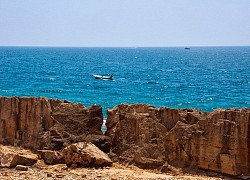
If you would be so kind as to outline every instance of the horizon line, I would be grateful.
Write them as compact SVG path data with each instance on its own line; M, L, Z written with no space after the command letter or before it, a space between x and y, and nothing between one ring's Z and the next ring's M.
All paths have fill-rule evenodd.
M177 46L59 46L41 45L0 45L0 47L43 47L60 48L178 48L178 47L182 48L189 47L187 48L202 47L249 47L250 45L201 45L183 46L185 45Z

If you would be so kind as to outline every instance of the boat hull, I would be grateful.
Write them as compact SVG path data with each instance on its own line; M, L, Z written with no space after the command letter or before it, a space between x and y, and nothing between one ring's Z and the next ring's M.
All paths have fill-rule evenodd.
M114 79L113 78L113 76L112 75L108 76L94 75L92 76L96 79L110 80Z

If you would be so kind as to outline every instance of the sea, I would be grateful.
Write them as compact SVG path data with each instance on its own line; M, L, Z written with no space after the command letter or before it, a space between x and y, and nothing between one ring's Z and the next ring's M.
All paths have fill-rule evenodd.
M106 109L110 109L117 105L124 103L134 104L139 103L149 104L158 107L183 108L193 108L205 111L210 112L218 108L237 108L250 107L250 47L192 47L188 49L181 47L141 47L113 48L109 47L105 48L89 47L0 47L0 96L12 97L13 96L44 97L71 101L77 103L81 103L87 107L93 104L101 105L105 116ZM94 79L93 74L104 75L114 74L114 80Z

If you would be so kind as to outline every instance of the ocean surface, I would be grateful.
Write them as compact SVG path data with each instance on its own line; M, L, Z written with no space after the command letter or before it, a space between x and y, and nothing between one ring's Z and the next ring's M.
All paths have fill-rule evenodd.
M50 98L65 99L74 102L80 102L87 106L94 104L100 104L104 109L104 113L107 108L112 108L116 105L123 103L144 103L153 105L157 107L164 106L174 108L195 108L210 112L215 108L250 107L250 47L192 47L189 51L182 47L164 48L69 48L47 47L0 47L0 96L44 96ZM93 74L107 75L114 74L114 80L101 80L93 78Z

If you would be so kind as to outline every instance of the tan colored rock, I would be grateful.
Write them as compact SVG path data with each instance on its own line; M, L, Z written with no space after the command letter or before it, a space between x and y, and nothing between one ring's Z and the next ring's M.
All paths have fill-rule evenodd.
M110 137L103 135L89 135L85 138L86 142L90 142L96 146L102 151L106 153L109 153L111 148L111 141Z
M218 109L208 115L206 121L200 122L199 125L204 130L203 137L199 142L199 151L194 143L195 142L191 142L194 156L198 159L198 166L205 169L208 169L232 175L245 174L250 174L250 113L250 109Z
M86 108L81 104L75 104L67 101L55 100L49 100L45 98L8 97L0 97L0 144L18 146L36 150L41 149L60 150L73 143L85 141L92 142L107 153L113 158L125 163L132 163L144 168L158 168L167 169L173 169L197 167L233 175L237 175L242 174L247 177L250 173L250 113L250 109L218 109L211 113L206 113L201 111L190 109L183 109L157 108L143 104L137 104L133 105L123 104L117 106L111 110L107 111L108 116L106 124L107 128L106 136L102 135L101 128L103 120L101 107L96 105ZM6 163L9 156L19 158L19 156L11 155L5 156L0 150L1 156L5 157L1 162Z
M112 152L116 154L121 161L126 161L130 163L134 163L139 166L145 168L154 168L161 167L165 163L167 156L165 151L169 151L167 147L167 133L179 122L189 122L193 123L197 119L192 116L187 116L185 111L178 110L174 109L164 108L155 108L151 106L143 104L130 105L126 104L116 106L114 109L106 111L108 115L106 124L107 130L106 135L111 137L112 145ZM201 116L203 116L196 111L192 113L197 113Z
M63 100L48 99L43 97L38 98L32 97L13 97L9 98L5 97L0 97L0 144L25 147L33 150L42 149L46 149L59 150L74 142L84 141L85 137L90 134L97 135L101 135L102 133L101 128L103 120L102 113L102 107L95 105L86 108L81 104L76 104Z
M83 167L92 166L97 167L110 166L112 163L111 159L103 152L94 145L95 144L84 142L80 142L78 143L72 144L67 147L64 149L63 150L63 155L65 159L65 163L69 166L73 165L73 166L77 165L78 166L85 166Z
M62 102L55 105L54 105L53 101L55 100L50 100L50 101L52 105L53 112L52 110L52 115L56 122L63 126L64 131L68 132L68 133L73 135L78 136L82 134L91 134L102 135L101 128L103 122L102 109L101 107L97 105L93 105L88 108L86 108L81 104L80 103L76 104L68 102Z
M0 143L3 144L22 146L22 145L29 148L36 148L40 146L40 142L38 138L39 134L44 131L49 129L53 124L53 119L51 115L51 109L50 104L46 98L37 98L33 97L29 98L24 97L22 98L15 97L9 98L5 97L1 97L0 100Z
M86 109L82 104L75 104L68 102L59 102L55 100L50 100L52 108L52 116L55 122L54 126L50 128L50 131L43 133L42 138L43 146L47 147L47 149L56 150L60 150L68 145L73 143L85 141L87 135L102 135L101 127L103 122L102 108L97 105L93 105Z
M24 171L28 171L28 167L27 166L19 165L18 165L14 168L17 170Z
M62 153L58 151L44 150L38 150L38 152L43 160L44 160L45 163L51 165L60 164L64 164L65 162L64 158Z
M167 167L182 168L188 168L197 167L232 175L246 174L250 174L250 133L250 109L218 109L211 113L206 113L201 111L190 109L183 109L157 108L143 104L130 105L126 104L122 104L117 106L110 110L106 110L108 115L106 124L107 128L106 135L111 138L112 146L112 153L115 153L119 160L123 162L133 163L144 168L163 167L165 163L170 165Z
M3 167L13 167L19 165L26 165L30 166L36 163L38 158L37 155L32 153L31 151L15 147L6 146L0 145L0 166Z

